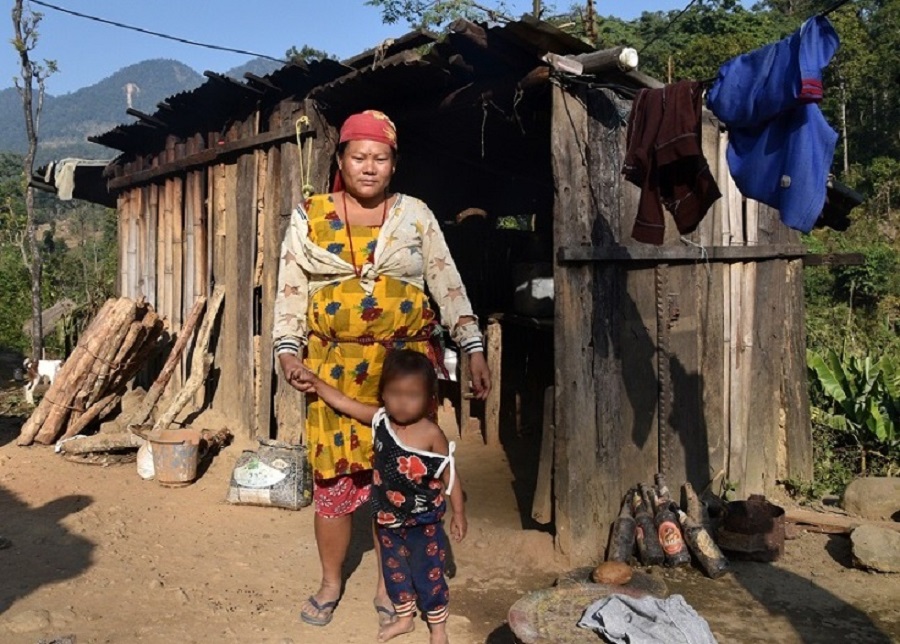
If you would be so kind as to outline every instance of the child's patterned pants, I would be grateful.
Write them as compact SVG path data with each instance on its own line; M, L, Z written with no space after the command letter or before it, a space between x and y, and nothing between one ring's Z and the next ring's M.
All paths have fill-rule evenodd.
M449 589L444 575L447 552L447 539L442 523L404 528L390 528L378 527L378 537L380 542L383 573L388 594L399 617L413 614L417 605L431 624L444 622L448 616Z

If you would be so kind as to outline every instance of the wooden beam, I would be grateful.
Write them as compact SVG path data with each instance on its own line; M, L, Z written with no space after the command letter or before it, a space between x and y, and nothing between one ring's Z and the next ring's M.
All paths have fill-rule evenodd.
M558 259L561 263L579 263L588 262L611 263L648 262L728 262L776 259L801 259L807 254L801 245L769 245L767 246L712 246L704 248L692 246L576 246L559 248Z
M187 170L204 166L217 162L222 158L253 149L265 147L293 140L296 136L295 127L291 126L287 128L227 142L214 148L209 148L175 161L163 164L155 168L124 175L111 180L109 184L109 190L121 190L142 183L164 178ZM315 136L315 132L311 132L309 136Z
M243 77L251 83L272 91L282 91L279 87L268 80L250 72L246 72Z
M168 129L168 125L160 119L156 117L132 108L126 108L126 114L133 116L146 123L153 126L164 129Z
M254 96L260 96L264 94L264 91L258 89L250 86L225 75L207 70L203 72L204 76L212 80L234 87Z

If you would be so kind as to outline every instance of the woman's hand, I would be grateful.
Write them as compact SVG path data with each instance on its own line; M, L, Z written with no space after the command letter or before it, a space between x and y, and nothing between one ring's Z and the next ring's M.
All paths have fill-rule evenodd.
M283 353L278 356L285 379L290 385L299 391L306 393L314 390L314 387L304 375L310 373L299 356L288 353Z
M484 352L474 352L469 357L470 373L473 391L476 398L480 400L486 400L491 390L491 374L487 364Z
M454 512L450 522L450 531L452 539L457 543L462 541L465 537L467 533L467 519L464 513L458 513Z

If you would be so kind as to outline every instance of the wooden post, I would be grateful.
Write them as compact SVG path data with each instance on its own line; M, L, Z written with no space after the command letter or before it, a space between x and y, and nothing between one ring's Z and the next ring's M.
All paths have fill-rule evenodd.
M492 379L492 387L486 402L485 419L485 435L486 443L490 446L500 446L500 414L502 379L502 327L499 321L493 318L488 321L486 336L486 342L487 360Z
M552 492L553 472L553 457L555 433L554 407L555 401L555 392L553 387L548 387L544 394L542 433L538 470L531 515L534 520L542 524L547 524L551 522L553 517L553 496Z
M470 357L466 352L460 352L460 373L459 377L460 393L459 424L461 439L466 440L472 439L476 437L471 430L471 402L473 393L470 378ZM481 440L480 434L477 438Z
M274 301L276 293L281 241L279 206L281 171L280 173L281 153L280 148L274 146L266 152L266 180L262 191L260 217L263 238L260 255L262 260L261 293L262 317L261 321L259 350L260 356L258 426L259 434L269 436L274 425L274 398L276 370L272 334L274 322Z
M599 405L595 375L597 353L594 318L597 314L595 296L595 268L588 265L564 265L557 263L554 270L555 310L556 410L555 471L557 547L575 566L594 562L603 550L608 532L608 479L618 477L618 467L608 467L608 446L601 445L601 433L608 428L598 427ZM566 247L594 243L594 213L586 154L589 133L587 112L583 95L577 97L554 85L552 92L551 152L555 185L554 238L556 246Z
M236 423L247 438L253 438L256 423L254 365L252 329L253 309L253 283L255 222L253 197L256 172L253 152L249 152L238 158L237 163L226 164L223 190L224 250L224 283L226 290L221 335L216 360L221 370L217 399L221 409Z

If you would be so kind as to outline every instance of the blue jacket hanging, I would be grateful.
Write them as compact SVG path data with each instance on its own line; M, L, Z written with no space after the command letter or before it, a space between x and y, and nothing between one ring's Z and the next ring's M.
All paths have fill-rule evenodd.
M826 17L815 17L806 21L798 31L781 41L735 58L722 65L707 98L708 107L729 129L727 159L731 173L742 194L779 210L783 222L790 227L805 232L811 230L822 212L825 202L828 177L838 136L825 119L818 105L823 95L822 72L839 48L839 38Z

